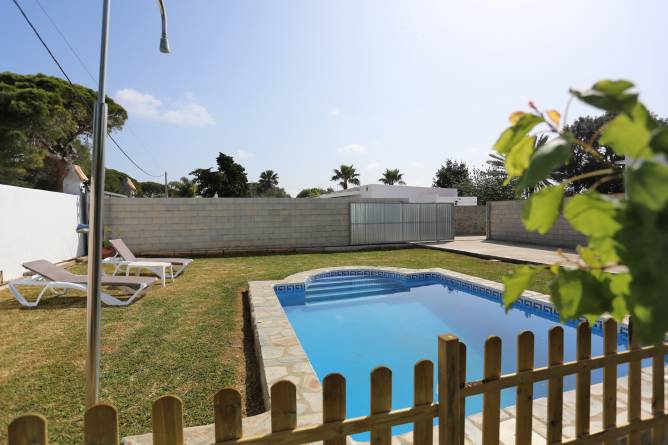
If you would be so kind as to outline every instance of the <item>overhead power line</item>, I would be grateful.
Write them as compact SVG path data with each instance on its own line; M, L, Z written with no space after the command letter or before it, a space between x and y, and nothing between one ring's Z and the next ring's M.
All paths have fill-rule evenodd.
M12 0L15 5L27 23L48 53L51 58L57 66L60 71L69 83L73 90L85 104L86 99L82 97L75 87L72 81L54 54L46 43L17 0ZM109 139L113 142L114 146L137 168L142 172L148 176L157 178L163 175L155 175L148 172L137 163L121 146L112 135L108 134ZM67 41L62 33L63 32L58 31L66 42L72 51L76 53ZM57 27L47 14L47 16L57 29ZM77 54L77 59L85 66ZM92 77L87 68L86 70L91 77Z
M76 57L79 63L86 72L93 82L97 81L81 58L71 44L64 34L60 29L55 22L48 13L39 0L35 0L37 4L52 25L61 37L75 57Z
M66 78L71 85L72 81L66 73L61 65L51 50L42 38L40 34L30 20L23 9L20 5L17 0L12 0L34 33L40 41L49 54L52 59L56 64L61 72Z
M136 163L125 151L114 138L110 133L108 136L109 138L113 143L130 162L138 169L148 176L156 178L160 178L164 175L155 175L148 172Z
M83 60L74 47L69 41L64 33L43 6L40 0L35 0L35 1L44 14L70 50L93 83L97 83L97 79L91 72L87 65ZM141 139L139 137L131 126L126 123L125 127L135 139L144 152L152 159L154 163L159 164L159 162L152 152L147 148L145 142Z

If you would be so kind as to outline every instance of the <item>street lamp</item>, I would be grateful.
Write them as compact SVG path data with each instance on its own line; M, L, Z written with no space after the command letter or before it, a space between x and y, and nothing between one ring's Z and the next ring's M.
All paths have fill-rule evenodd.
M160 51L163 53L170 53L169 43L167 37L167 20L163 0L158 0L161 15L162 23L162 33L160 41Z
M105 167L105 143L107 132L107 111L105 86L106 76L106 55L108 43L109 9L111 0L103 0L103 7L98 94L94 110L93 143L92 176L91 180L88 258L87 313L87 347L86 370L86 391L85 400L87 408L97 404L99 393L100 326L101 302L100 298L101 286L101 258L103 231L103 202ZM165 10L163 0L158 0L162 21L162 33L160 43L160 52L169 53L169 46L167 38L167 26Z

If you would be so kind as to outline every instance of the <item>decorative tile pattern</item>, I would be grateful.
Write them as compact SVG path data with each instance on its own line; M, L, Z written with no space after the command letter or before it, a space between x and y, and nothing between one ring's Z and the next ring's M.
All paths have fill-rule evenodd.
M402 272L376 268L361 268L355 269L343 268L314 274L306 277L302 283L275 284L274 289L277 295L282 296L294 293L305 293L309 285L325 278L338 277L374 277L398 280L409 286L436 284L441 284L450 289L455 289L472 293L479 297L502 304L503 288L498 286L491 287L479 282L486 281L475 277L466 276L466 280L461 278L462 274L457 278L453 276L453 272L442 273L429 271L421 272L412 271ZM545 295L541 295L541 299L526 292L512 307L521 310L529 315L536 315L554 321L560 321L560 315L558 311ZM603 330L603 320L598 320L592 326L592 333L602 335ZM628 327L624 324L619 324L619 333L625 337L628 333Z

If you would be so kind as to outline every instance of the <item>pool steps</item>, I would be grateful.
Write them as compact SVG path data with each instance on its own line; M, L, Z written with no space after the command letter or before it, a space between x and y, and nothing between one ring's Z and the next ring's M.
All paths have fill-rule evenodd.
M376 277L327 277L329 278L320 279L306 284L306 294L305 298L306 302L316 302L354 298L402 292L407 291L409 288L404 284L396 280Z

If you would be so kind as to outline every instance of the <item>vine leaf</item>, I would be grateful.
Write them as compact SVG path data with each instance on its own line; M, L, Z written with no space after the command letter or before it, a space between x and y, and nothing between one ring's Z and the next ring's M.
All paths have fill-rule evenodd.
M630 113L638 100L638 95L634 93L629 93L626 91L634 86L631 82L624 80L603 80L598 82L589 90L583 91L571 90L571 94L578 98L582 101L597 108L616 113Z
M656 342L661 340L668 329L668 299L665 294L668 287L668 274L665 267L668 262L668 205L664 204L660 209L652 210L643 203L630 200L625 204L623 228L613 236L621 247L618 251L622 263L626 265L631 276L630 291L625 298L629 313L634 317L640 338L645 342ZM632 178L628 178L629 187L635 182ZM652 198L648 200L650 204L656 205ZM629 190L629 197L635 194ZM643 165L650 165L649 161Z
M663 153L668 155L668 128L663 127L654 130L651 137L650 142L650 146L652 150L656 153Z
M633 88L635 85L631 82L627 80L602 80L597 82L593 85L592 89L606 94L613 95L618 95L623 93L629 89Z
M550 284L551 298L563 320L574 319L584 315L592 324L603 313L609 311L612 307L612 301L614 297L609 287L609 278L603 273L596 273L580 269L559 269L557 274Z
M527 113L520 111L516 111L512 113L511 113L509 117L509 122L512 124L510 125L515 125L521 117L525 115Z
M569 132L553 139L535 151L532 156L528 167L522 176L518 184L518 188L523 189L532 187L550 176L552 170L568 162L571 158L573 137Z
M585 264L593 268L602 268L606 266L606 264L599 253L594 249L590 247L577 246L577 251L580 258Z
M517 144L537 125L545 120L540 116L533 114L526 113L519 117L516 123L510 127L507 128L500 136L493 148L500 154L505 155L509 154L512 148Z
M504 289L503 300L507 312L512 305L533 282L535 277L538 272L544 269L544 267L536 266L521 266L506 274L502 278L504 285Z
M562 185L546 187L531 195L524 204L522 214L522 221L526 229L530 231L536 231L542 234L547 233L552 227L558 218L561 211L564 195L564 188Z
M563 214L573 228L587 236L592 237L610 237L616 233L623 225L619 220L616 203L613 200L605 198L597 192L590 191L577 195L569 200L564 206Z
M651 210L657 211L665 207L668 202L668 166L663 165L656 162L644 162L639 168L633 169L628 169L627 174L628 199L635 203L640 204Z
M603 267L614 264L618 264L620 260L618 251L623 247L613 237L590 237L587 248L590 249L593 254L597 256L599 262L597 266L587 263L593 267Z
M505 165L508 175L505 181L506 186L512 178L522 175L529 165L533 152L536 138L533 136L525 136L522 140L511 148L511 150L506 157Z
M620 114L609 123L606 126L601 134L600 141L602 145L610 146L617 154L634 158L648 159L652 157L652 152L648 149L651 137L651 131L656 125L652 117L642 104L636 102L630 114Z
M559 127L561 120L561 114L556 110L551 109L546 112L547 115L551 122L557 127Z
M627 272L610 275L610 288L614 296L612 302L612 306L611 315L617 320L621 322L629 312L626 301L630 293L630 284L633 277Z

